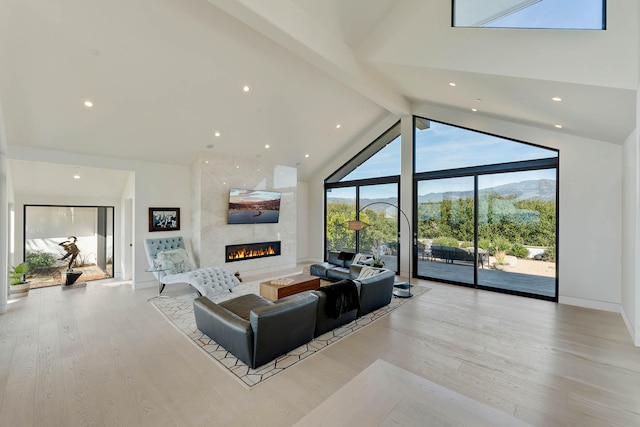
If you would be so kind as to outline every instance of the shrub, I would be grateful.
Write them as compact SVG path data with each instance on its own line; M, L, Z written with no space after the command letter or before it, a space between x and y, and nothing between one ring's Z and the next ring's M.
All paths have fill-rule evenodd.
M515 256L519 258L527 258L529 255L529 251L522 244L518 243L517 243L513 245L511 249L511 253Z
M470 248L474 246L473 243L474 242L463 241L465 242L460 243L460 247L463 248Z
M511 243L507 240L503 238L499 237L498 237L494 239L493 243L493 247L494 247L496 251L504 252L508 251L511 247Z
M433 244L436 245L455 247L458 247L459 244L457 239L456 239L452 237L439 237L435 239L434 238Z
M41 250L40 250L26 252L25 261L29 266L29 270L38 270L47 269L52 267L56 265L56 260L54 256L50 253Z
M478 243L478 247L481 249L488 250L491 245L491 244L490 240L486 239L479 239Z

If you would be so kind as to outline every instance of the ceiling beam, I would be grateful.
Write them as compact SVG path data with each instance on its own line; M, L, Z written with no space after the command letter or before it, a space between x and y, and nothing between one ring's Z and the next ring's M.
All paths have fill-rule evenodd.
M209 0L209 2L290 51L387 110L397 115L410 115L410 102L373 69L365 65L356 58L351 48L320 24L302 9L289 0Z

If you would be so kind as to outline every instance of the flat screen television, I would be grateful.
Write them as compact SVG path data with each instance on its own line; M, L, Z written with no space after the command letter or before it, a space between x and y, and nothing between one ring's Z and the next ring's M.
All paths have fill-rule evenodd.
M268 223L278 223L281 197L281 193L279 192L257 190L235 189L231 188L229 195L228 224L245 224Z

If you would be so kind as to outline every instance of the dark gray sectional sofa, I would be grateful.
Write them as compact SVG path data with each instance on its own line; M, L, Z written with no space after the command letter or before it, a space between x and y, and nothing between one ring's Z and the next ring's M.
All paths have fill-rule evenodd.
M256 368L310 341L316 337L390 303L392 296L395 273L389 270L380 269L379 274L360 280L339 282L329 286L342 286L351 291L355 285L355 305L340 306L341 310L336 310L335 303L330 303L329 290L318 289L289 296L273 302L254 294L245 295L217 304L205 297L200 297L194 300L194 314L198 329L215 341L250 367ZM353 265L353 275L362 266Z
M342 251L329 251L327 262L310 265L310 274L329 281L337 281L351 278L350 267L352 264L353 259L356 254L354 253Z

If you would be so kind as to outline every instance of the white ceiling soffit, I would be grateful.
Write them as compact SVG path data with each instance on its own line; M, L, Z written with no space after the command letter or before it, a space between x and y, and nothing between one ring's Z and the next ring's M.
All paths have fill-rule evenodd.
M455 0L455 23L457 26L480 27L488 23L518 11L539 2L541 0Z
M85 200L96 199L94 200L116 199L120 198L125 185L131 172L119 170L28 161L22 160L9 160L9 166L15 195L33 195L57 197L61 196L70 197L81 197ZM73 175L78 175L80 179L75 179Z

